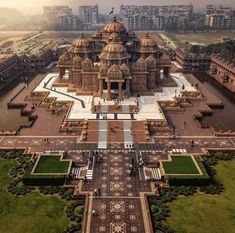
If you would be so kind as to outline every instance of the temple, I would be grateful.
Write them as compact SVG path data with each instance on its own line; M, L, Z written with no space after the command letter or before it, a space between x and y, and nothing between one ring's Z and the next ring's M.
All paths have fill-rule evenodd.
M129 96L147 93L155 90L161 78L168 78L170 74L171 63L168 55L158 47L157 43L147 33L143 38L139 40L133 31L127 31L123 24L117 21L116 16L114 16L111 22L104 27L102 31L96 33L89 39L85 38L83 32L80 36L72 45L67 52L60 56L59 61L57 66L59 70L59 78L56 83L67 83L68 87L72 89L76 89L77 94L91 94L108 100L115 99L122 99Z

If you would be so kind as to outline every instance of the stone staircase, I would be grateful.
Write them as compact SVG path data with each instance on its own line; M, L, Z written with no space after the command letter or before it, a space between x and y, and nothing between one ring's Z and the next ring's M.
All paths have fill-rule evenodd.
M99 123L99 128L98 143L98 149L107 149L107 121L105 120L100 120Z
M127 148L132 148L133 144L132 128L132 124L131 121L127 120L126 119L123 123L124 129L123 127L124 131L123 129L124 137L124 147Z

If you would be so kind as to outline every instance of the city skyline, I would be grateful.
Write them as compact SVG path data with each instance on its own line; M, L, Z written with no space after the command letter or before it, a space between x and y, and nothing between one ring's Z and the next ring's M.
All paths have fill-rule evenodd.
M160 1L152 0L147 0L143 1L137 0L138 1L130 0L126 1L118 0L114 3L107 0L70 0L66 1L62 0L40 0L35 3L29 0L11 0L13 1L2 0L0 6L1 7L15 8L23 13L28 14L41 14L43 9L41 8L46 5L67 5L72 7L76 11L78 6L87 5L98 4L100 9L100 13L107 13L113 6L118 13L121 4L128 5L134 4L137 5L158 5L185 4L189 4L193 1L189 0L158 0ZM222 4L228 6L235 7L235 2L232 0L223 0L225 1L217 0L207 0L193 3L194 8L199 11L204 10L207 4Z

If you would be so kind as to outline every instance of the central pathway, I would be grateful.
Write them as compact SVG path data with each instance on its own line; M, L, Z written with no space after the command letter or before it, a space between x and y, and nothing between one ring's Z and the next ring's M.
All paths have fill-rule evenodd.
M93 195L93 209L99 212L98 216L92 216L90 232L102 233L143 233L145 232L141 207L141 199L139 191L150 191L150 184L139 180L138 173L134 175L130 176L130 165L135 157L135 153L131 152L123 151L122 152L113 150L114 151L106 151L102 153L103 162L96 165L94 171L95 177L93 181L85 183L83 187L84 191L94 191L94 189L100 189L101 195Z

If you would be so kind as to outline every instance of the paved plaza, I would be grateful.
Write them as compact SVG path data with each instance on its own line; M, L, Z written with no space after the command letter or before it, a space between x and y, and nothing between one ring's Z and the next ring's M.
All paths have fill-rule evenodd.
M72 171L74 177L69 181L69 185L75 187L77 194L87 195L88 203L85 217L87 222L85 232L110 233L148 233L152 232L150 216L147 212L147 195L156 195L157 191L149 177L161 183L161 173L156 164L160 161L168 159L168 154L182 155L187 154L203 154L212 149L224 150L235 149L235 137L216 137L210 128L201 128L193 117L203 111L212 111L209 104L217 104L221 101L216 97L199 82L196 89L197 82L194 77L175 73L171 75L176 85L172 87L162 87L161 91L157 91L148 96L143 95L127 98L118 103L113 100L104 100L99 97L94 97L90 95L79 95L68 87L54 87L53 84L58 77L56 73L38 76L14 99L14 103L26 103L26 109L30 110L33 103L38 105L32 114L39 116L31 127L21 129L18 135L0 136L0 148L25 148L28 153L36 154L49 153L67 153L68 158L72 160L75 164ZM185 91L192 93L202 93L204 98L200 99L191 99L188 105L180 109L164 111L162 103L168 102L173 103L177 97L182 97ZM158 130L154 135L149 132L151 123L156 121L171 122L174 126L177 137L172 139L172 131L166 130ZM60 131L61 126L67 122L81 122L87 122L77 131ZM57 104L66 103L65 107L57 114L52 114L51 106ZM30 93L38 93L44 98L34 99L29 99ZM86 134L86 140L82 141L81 135L85 128ZM53 99L54 103L47 106L47 101ZM103 159L94 160L92 154ZM140 162L148 165L137 166ZM85 173L87 180L82 180ZM92 106L97 107L94 111Z

